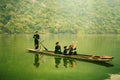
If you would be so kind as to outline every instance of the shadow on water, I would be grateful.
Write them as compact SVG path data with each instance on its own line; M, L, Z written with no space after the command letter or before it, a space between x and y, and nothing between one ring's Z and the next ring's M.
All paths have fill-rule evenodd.
M77 61L81 61L90 63L102 66L107 67L113 67L115 66L111 63L107 62L101 62L91 61L83 60L79 60Z
M111 63L105 62L94 62L96 61L92 62L94 61L81 60L77 60L63 57L56 57L58 56L54 57L55 61L55 67L58 68L59 68L59 66L62 60L63 60L63 64L65 68L67 68L69 64L70 67L75 67L73 66L77 63L75 62L78 61L86 62L98 65L106 67L111 67L115 66ZM39 67L40 63L40 61L39 60L43 58L44 54L42 54L34 53L34 65L35 67ZM46 54L46 56L47 56L47 55Z

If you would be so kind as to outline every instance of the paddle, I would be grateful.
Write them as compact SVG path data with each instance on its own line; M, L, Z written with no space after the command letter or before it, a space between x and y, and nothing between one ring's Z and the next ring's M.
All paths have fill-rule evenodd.
M40 42L41 46L46 50L48 51L48 50L42 43L44 40Z

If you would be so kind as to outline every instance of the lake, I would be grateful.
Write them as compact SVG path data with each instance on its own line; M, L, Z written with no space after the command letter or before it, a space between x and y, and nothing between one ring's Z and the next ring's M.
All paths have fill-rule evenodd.
M59 58L51 56L43 55L38 54L38 55L31 53L30 53L26 50L29 48L34 48L33 39L33 35L16 34L12 35L5 34L1 34L0 37L0 80L120 80L120 35L75 35L65 34L55 35L49 34L51 35L45 35L41 34L41 41L44 40L43 44L49 49L47 50L54 50L55 42L59 41L61 46L62 46L62 51L64 46L69 46L73 40L74 42L78 41L77 46L77 50L78 54L85 54L96 55L105 56L103 55L113 56L114 58L109 64L113 66L97 64L88 62L74 60L70 60L63 58ZM41 49L45 49L43 48L41 47Z

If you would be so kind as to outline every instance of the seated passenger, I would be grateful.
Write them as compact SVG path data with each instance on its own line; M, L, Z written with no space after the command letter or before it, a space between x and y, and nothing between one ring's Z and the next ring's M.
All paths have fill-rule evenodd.
M69 48L69 55L77 55L76 47L75 47L72 45L70 45Z
M71 44L69 47L69 55L72 55L73 53L73 46Z
M60 47L59 42L56 42L55 51L56 54L61 54L62 53L61 50L61 45Z
M73 55L77 55L76 47L75 49L74 47Z
M63 54L66 55L67 55L67 53L69 49L67 49L67 46L64 46L64 49Z

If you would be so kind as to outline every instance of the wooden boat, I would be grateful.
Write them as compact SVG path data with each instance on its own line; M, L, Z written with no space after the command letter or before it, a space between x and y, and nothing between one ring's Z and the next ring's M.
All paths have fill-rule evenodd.
M110 56L101 56L87 55L83 54L71 55L55 54L54 51L42 50L28 49L29 52L33 52L37 53L42 54L53 56L64 57L73 59L86 61L93 62L108 62L112 60L114 58Z

